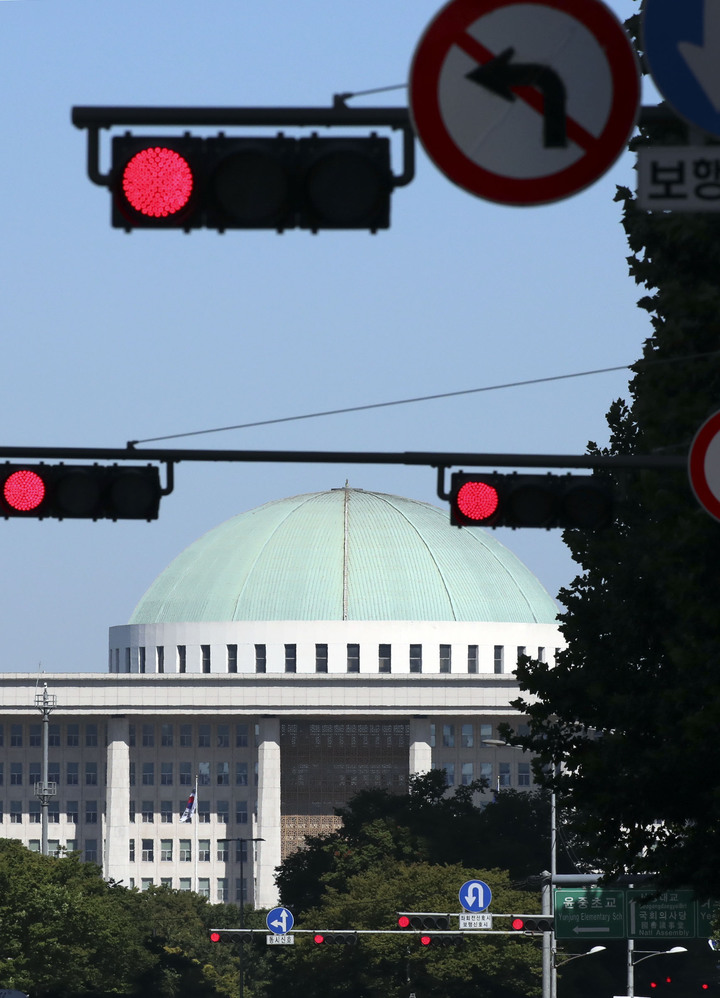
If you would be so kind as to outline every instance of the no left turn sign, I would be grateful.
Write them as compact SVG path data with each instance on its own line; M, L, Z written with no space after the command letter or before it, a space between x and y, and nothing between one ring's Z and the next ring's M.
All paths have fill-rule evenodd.
M553 202L578 192L602 175L625 149L636 122L640 99L640 79L636 55L621 24L601 0L452 0L435 17L420 40L412 62L409 83L410 110L417 135L430 158L455 183L479 197L510 205L532 205Z
M692 489L698 501L708 513L716 519L720 521L720 412L715 412L701 427L697 433L689 451L688 472Z

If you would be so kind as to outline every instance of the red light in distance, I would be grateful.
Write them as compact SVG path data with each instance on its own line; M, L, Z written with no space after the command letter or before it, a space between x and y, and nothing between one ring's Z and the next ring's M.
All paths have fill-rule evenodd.
M483 481L471 481L463 484L458 492L456 501L458 510L469 519L480 521L488 519L497 509L499 500L497 490Z
M514 918L511 922L511 926L513 930L519 931L524 929L525 923L523 919L518 918Z
M408 928L410 925L410 917L403 915L398 918L398 926L401 928Z
M211 932L210 937L211 941L215 942L219 942L221 938L220 933L216 932Z
M45 485L42 479L37 473L27 470L22 470L12 473L6 480L4 486L4 497L9 506L18 511L29 511L37 508L43 501L45 494Z
M429 935L420 935L420 941L423 946L427 946L431 945L432 940Z
M319 944L323 944L325 940L323 935L319 933L314 935L313 939L314 943Z
M142 149L129 161L123 172L122 185L125 196L134 209L144 215L157 218L173 215L186 206L193 190L193 173L187 161L174 150L160 147Z

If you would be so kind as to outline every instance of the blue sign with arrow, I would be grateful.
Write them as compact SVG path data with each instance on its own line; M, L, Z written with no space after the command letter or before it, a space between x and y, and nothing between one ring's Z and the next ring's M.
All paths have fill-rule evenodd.
M266 917L266 923L269 930L274 933L279 934L285 934L291 930L294 924L294 917L288 909L281 907L276 907L269 911Z
M663 96L683 118L707 132L720 136L720 4L714 0L645 0L642 29L644 50L653 80Z
M485 883L479 880L472 880L464 883L460 890L459 895L460 903L465 910L472 912L481 912L486 910L490 905L492 898L492 893L490 887Z

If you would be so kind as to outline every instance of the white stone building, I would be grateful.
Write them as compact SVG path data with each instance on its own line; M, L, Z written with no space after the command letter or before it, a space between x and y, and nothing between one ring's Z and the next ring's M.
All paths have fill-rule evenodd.
M499 721L523 722L509 704L519 694L513 672L518 653L552 657L561 643L554 602L531 572L487 531L451 528L447 512L413 500L346 488L275 501L230 519L191 545L153 582L126 625L110 627L109 673L48 675L48 691L57 701L46 726L35 704L37 676L28 674L0 674L0 834L40 848L42 811L34 787L42 779L43 734L48 731L48 779L57 789L48 808L49 849L74 849L102 866L107 877L141 888L153 883L200 891L214 902L247 900L265 908L276 903L274 872L282 857L310 834L334 827L333 809L362 787L384 786L402 792L410 774L444 767L451 785L486 776L493 786L530 787L532 777L528 756L494 744ZM190 823L179 819L197 779L197 813Z

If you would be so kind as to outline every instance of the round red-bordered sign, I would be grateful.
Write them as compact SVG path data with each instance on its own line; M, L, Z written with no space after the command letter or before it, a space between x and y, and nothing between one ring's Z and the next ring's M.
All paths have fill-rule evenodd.
M620 22L601 0L451 0L428 26L415 51L409 78L409 104L415 130L426 152L442 172L462 188L485 199L509 205L536 205L561 200L587 187L609 169L627 145L635 125L640 102L640 73L634 50ZM564 127L564 143L556 135Z
M701 427L697 433L690 448L688 459L688 472L691 486L699 503L715 519L720 520L720 412L715 412Z

